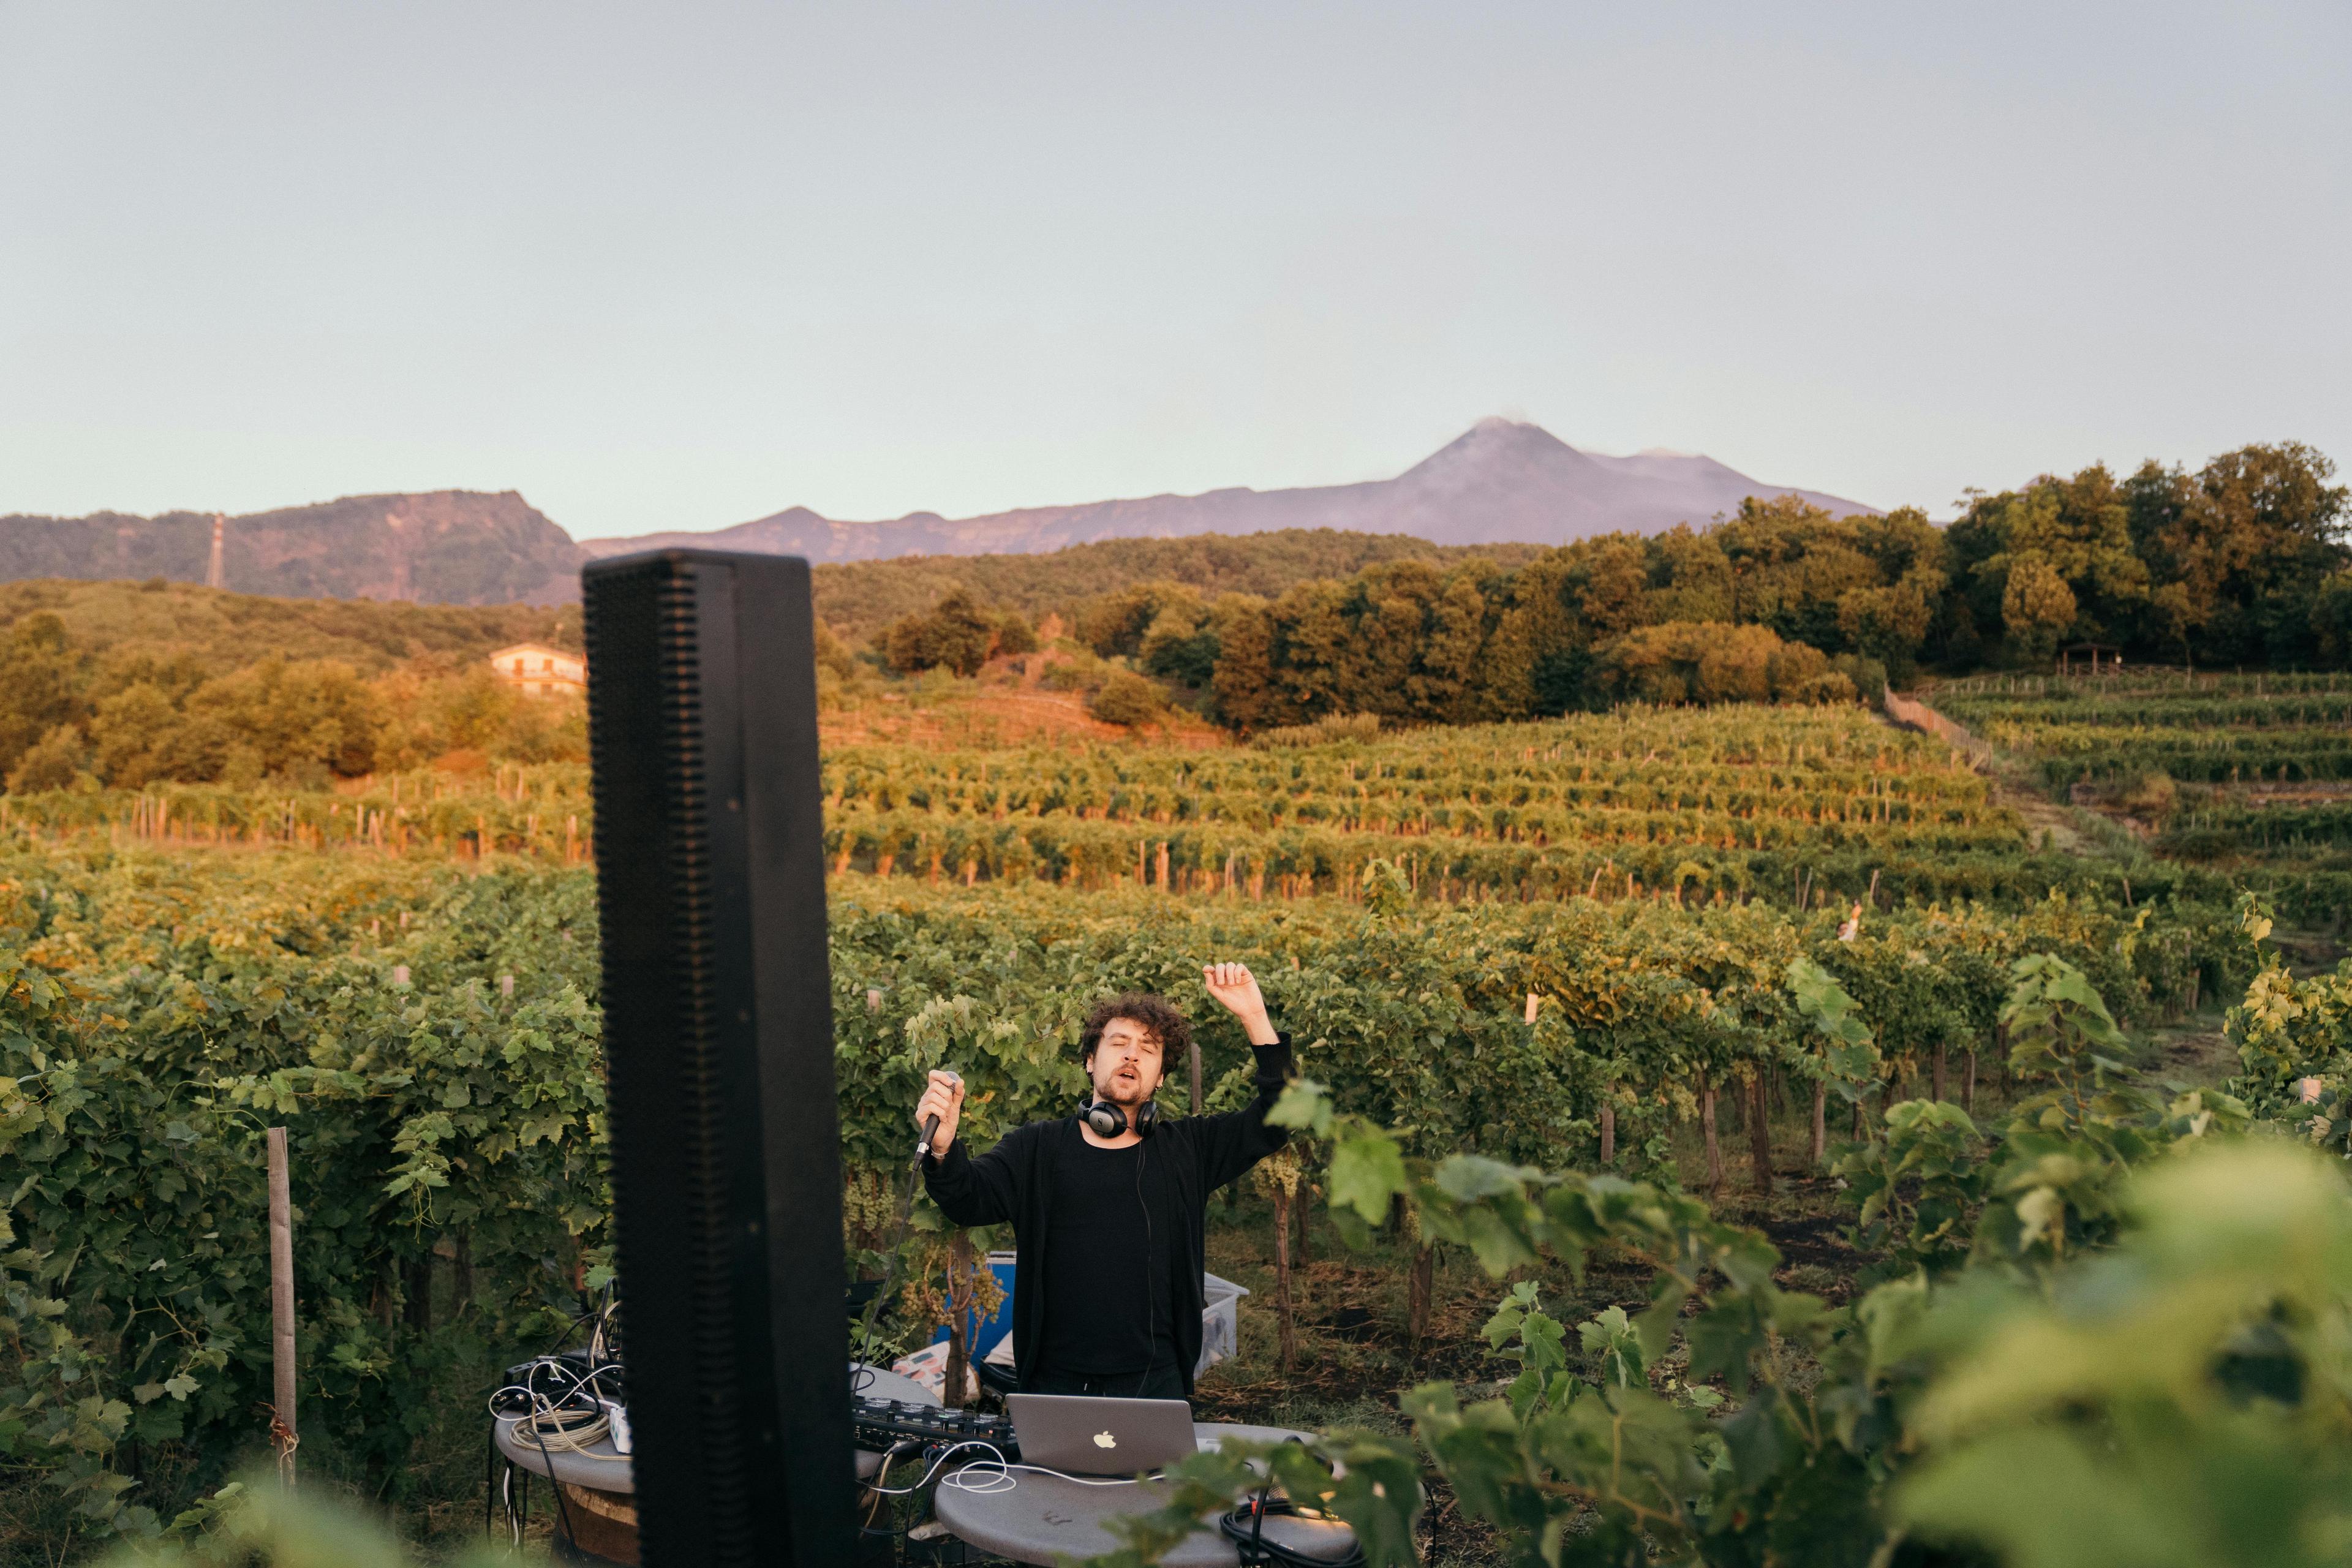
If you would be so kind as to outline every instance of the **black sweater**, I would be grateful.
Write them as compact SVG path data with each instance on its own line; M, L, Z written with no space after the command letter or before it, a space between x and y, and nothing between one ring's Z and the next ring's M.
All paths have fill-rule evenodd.
M1162 1121L1148 1134L1154 1163L1166 1158L1176 1193L1172 1213L1153 1226L1157 1244L1168 1249L1169 1306L1184 1386L1190 1394L1202 1339L1205 1197L1286 1143L1287 1130L1267 1125L1265 1117L1281 1093L1289 1068L1289 1036L1283 1034L1273 1046L1255 1047L1257 1097L1236 1112ZM926 1190L945 1216L959 1226L1013 1223L1017 1257L1013 1329L1016 1369L1025 1380L1036 1369L1043 1339L1045 1261L1048 1236L1046 1192L1056 1140L1082 1140L1076 1116L1015 1127L986 1154L972 1159L961 1139L923 1163Z

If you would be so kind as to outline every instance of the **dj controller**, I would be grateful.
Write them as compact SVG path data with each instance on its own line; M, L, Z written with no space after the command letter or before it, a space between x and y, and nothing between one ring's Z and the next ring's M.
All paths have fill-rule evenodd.
M851 1394L851 1418L856 1447L871 1451L887 1451L901 1445L913 1445L928 1451L940 1451L960 1443L986 1443L1009 1463L1019 1459L1011 1420L1004 1416L915 1403Z

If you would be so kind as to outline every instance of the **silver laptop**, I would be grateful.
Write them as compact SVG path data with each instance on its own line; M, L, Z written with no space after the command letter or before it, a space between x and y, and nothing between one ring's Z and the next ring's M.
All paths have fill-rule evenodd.
M1023 1462L1075 1475L1131 1475L1160 1469L1197 1452L1190 1404L1176 1400L1014 1394L1005 1396Z

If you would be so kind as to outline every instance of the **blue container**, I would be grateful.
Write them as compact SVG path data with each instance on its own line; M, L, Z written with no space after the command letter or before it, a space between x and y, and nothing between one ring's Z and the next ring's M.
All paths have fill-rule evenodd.
M1004 1298L995 1314L982 1320L975 1311L968 1321L965 1339L969 1359L975 1363L986 1357L1009 1332L1013 1321L1013 1292L1015 1286L1015 1253L1009 1251L993 1251L987 1255L988 1267ZM932 1342L939 1342L950 1337L947 1324L938 1326Z

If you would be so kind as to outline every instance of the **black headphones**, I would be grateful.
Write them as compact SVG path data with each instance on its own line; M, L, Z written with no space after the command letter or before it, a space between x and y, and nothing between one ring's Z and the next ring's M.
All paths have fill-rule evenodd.
M1106 1138L1116 1138L1129 1130L1129 1123L1126 1113L1117 1105L1090 1096L1079 1108L1079 1113L1097 1135ZM1138 1134L1148 1135L1158 1124L1159 1115L1155 1100L1147 1099L1137 1110L1133 1126Z

